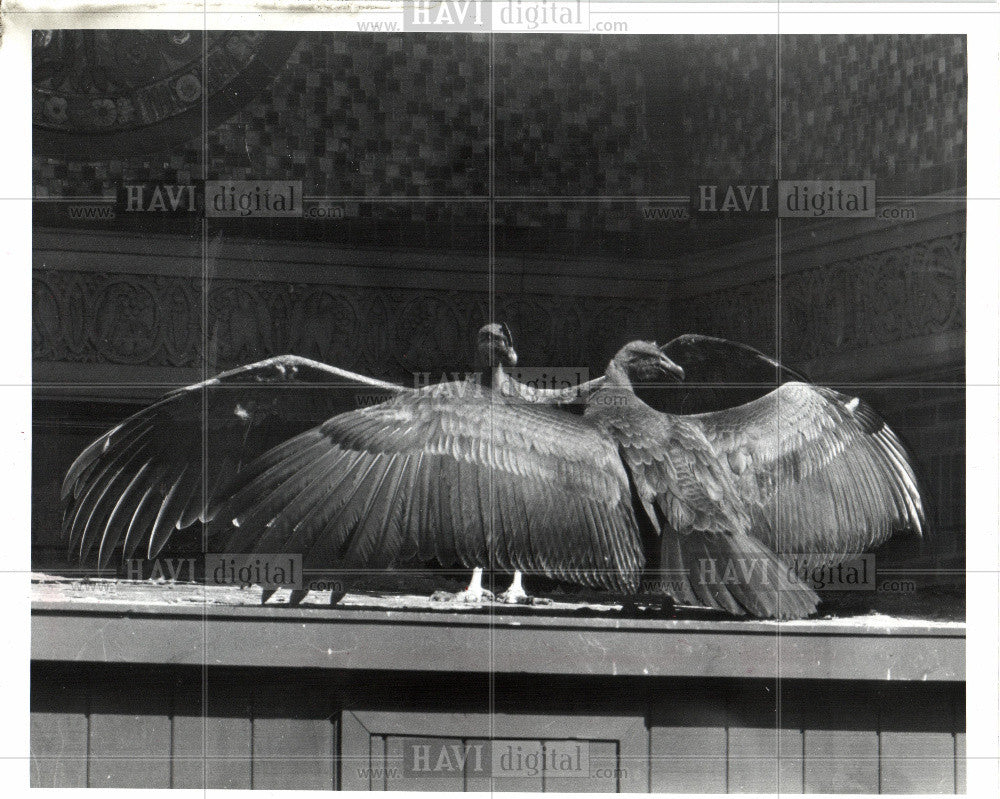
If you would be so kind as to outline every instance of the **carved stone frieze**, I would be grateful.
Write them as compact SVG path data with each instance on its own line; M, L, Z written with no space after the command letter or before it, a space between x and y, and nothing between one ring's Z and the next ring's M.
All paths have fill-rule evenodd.
M801 361L840 351L848 351L965 329L965 235L956 233L799 272L785 277L782 287L783 323L783 350L787 357Z
M775 308L781 306L781 357L794 364L825 356L944 333L964 331L965 321L965 233L954 233L784 275L779 298L772 278L693 297L676 311L684 329L737 339L773 353L777 336Z
M279 353L291 352L369 374L410 381L414 372L470 369L474 359L475 332L489 317L487 292L381 288L235 280L212 280L207 297L207 332L202 342L200 282L187 278L156 275L89 273L39 268L33 280L33 354L36 361L201 368L203 347L207 345L205 365L209 373ZM498 296L497 313L515 329L517 346L535 363L555 362L600 368L627 331L655 338L655 307L663 301L634 303L616 298L571 298L543 295Z
M488 293L468 290L397 289L260 280L218 279L209 282L203 340L201 282L182 276L93 272L43 268L35 270L33 288L33 354L36 361L200 368L212 372L279 353L292 352L385 378L409 380L413 373L469 368L473 360L474 333L489 316ZM964 329L965 234L952 234L788 274L781 283L782 357L791 363ZM721 335L774 352L777 298L774 280L764 279L673 303L669 295L637 298L504 293L495 296L495 314L512 327L524 364L580 366L599 372L620 344L632 338L662 339L686 330Z

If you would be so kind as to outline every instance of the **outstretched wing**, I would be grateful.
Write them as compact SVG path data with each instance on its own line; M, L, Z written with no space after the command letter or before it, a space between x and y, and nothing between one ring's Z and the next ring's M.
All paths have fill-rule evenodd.
M593 426L570 414L507 399L469 384L438 385L376 406L340 415L265 454L239 476L240 487L218 513L214 525L233 520L225 551L299 553L308 564L349 568L378 568L434 560L443 565L485 566L536 573L597 588L631 592L637 588L643 557L626 474L612 441Z
M686 334L677 337L659 349L685 370L685 379L703 383L780 384L791 380L809 383L809 379L801 373L787 366L746 344L716 337L697 334Z
M207 381L172 392L96 439L72 464L63 482L64 532L68 535L70 551L85 559L96 547L100 565L105 565L118 547L130 558L141 539L147 543L150 554L159 550L173 531L208 519L207 508L221 487L248 462L282 440L302 432L335 413L356 408L362 391L365 403L389 398L411 390L296 356L281 356L233 369Z
M637 398L630 390L603 389L587 411L612 433L634 481L636 492L660 538L653 579L661 592L670 594L678 603L701 605L741 615L799 618L812 614L819 601L815 593L793 576L775 554L751 535L752 519L726 464L721 462L700 424L690 418L660 414Z
M751 513L753 534L778 552L812 555L811 562L837 562L845 554L863 551L884 541L898 528L922 533L926 520L914 468L903 444L873 409L858 399L821 387L791 381L752 403L726 410L686 418L702 429L735 479L738 491Z
M654 391L638 389L638 394L659 411L677 414L701 413L735 407L760 398L778 386L788 381L811 382L806 376L748 345L717 337L695 334L685 334L674 339L661 347L662 352L684 369L685 375L682 383Z

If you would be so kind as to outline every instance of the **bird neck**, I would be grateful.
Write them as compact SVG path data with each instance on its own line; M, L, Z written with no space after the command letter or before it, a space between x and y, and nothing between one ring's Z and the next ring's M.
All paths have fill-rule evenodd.
M597 419L614 419L620 417L636 404L638 400L626 371L615 361L611 361L605 373L605 379L598 389L589 396L585 416Z
M495 362L491 365L489 356L484 357L483 354L479 354L476 365L476 381L481 387L486 388L500 389L505 385L508 378L501 363Z
M504 370L503 365L498 363L494 366L490 372L490 377L489 386L500 391L505 388L508 378Z
M605 375L606 378L605 385L615 386L621 388L633 388L632 383L625 369L619 364L617 360L612 360L608 366Z

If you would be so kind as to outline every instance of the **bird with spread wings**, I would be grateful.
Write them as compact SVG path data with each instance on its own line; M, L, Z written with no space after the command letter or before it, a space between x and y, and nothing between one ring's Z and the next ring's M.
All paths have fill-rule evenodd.
M923 530L923 509L909 457L892 431L860 400L796 380L737 408L686 416L658 412L635 396L634 383L678 379L684 371L655 345L634 341L619 352L594 386L583 417L497 389L511 360L503 329L480 332L480 347L492 368L487 378L409 389L288 356L251 365L167 396L95 441L72 466L63 485L70 546L83 558L96 549L103 564L117 551L130 558L140 545L153 558L174 532L198 521L211 522L208 535L228 552L284 552L302 554L304 563L324 568L373 569L429 562L534 574L625 594L638 592L644 568L660 570L662 591L678 602L756 616L801 617L814 611L818 597L785 568L782 557L795 552L825 564L881 542L897 529ZM344 409L344 392L330 386L385 392L386 401L363 408ZM317 427L305 423L323 410L329 418Z

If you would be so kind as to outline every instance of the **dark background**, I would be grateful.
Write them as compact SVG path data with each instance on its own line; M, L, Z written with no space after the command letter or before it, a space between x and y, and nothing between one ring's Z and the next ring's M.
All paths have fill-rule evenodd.
M414 372L468 368L475 330L490 316L491 264L496 318L508 322L525 365L585 366L595 375L623 342L639 336L664 341L686 331L722 335L754 345L824 382L861 394L910 443L923 474L933 530L920 549L910 540L890 545L898 562L964 567L964 334L965 217L962 203L899 200L917 211L914 220L783 220L743 217L666 222L643 217L656 198L689 194L692 185L796 179L874 179L879 197L923 198L961 194L965 184L966 56L963 36L496 36L491 84L489 39L468 35L269 34L242 44L252 56L233 78L209 60L207 98L114 131L82 117L75 126L46 117L45 99L64 91L83 104L139 95L154 78L199 71L200 40L155 33L64 32L57 42L36 39L33 514L35 568L60 562L57 490L64 470L89 439L167 389L275 353L294 352L375 376L409 382ZM240 221L118 213L114 221L71 220L67 198L114 195L124 182L186 183L199 179L302 179L306 195L335 197L344 218Z

